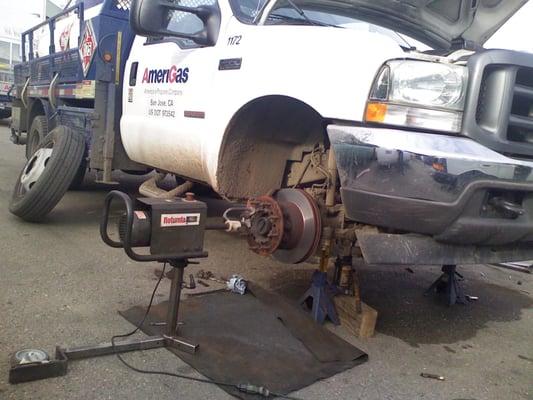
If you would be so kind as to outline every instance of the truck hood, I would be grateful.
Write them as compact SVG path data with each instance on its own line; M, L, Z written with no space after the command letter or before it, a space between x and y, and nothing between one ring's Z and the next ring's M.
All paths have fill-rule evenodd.
M436 48L449 48L453 41L460 39L482 45L514 14L525 4L527 0L383 0L306 0L305 5L316 9L332 7L338 10L343 9L353 17L356 13L358 19L364 20L402 33Z

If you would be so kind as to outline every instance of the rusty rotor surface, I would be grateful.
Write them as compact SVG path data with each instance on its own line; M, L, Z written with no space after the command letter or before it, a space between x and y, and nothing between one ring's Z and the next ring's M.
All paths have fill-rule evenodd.
M319 246L322 230L322 226L320 214L317 203L308 193L300 189L288 188L290 189L280 189L273 196L280 206L283 212L284 224L284 232L283 239L280 245L273 254L274 258L281 262L294 264L304 262L314 254Z
M250 249L256 253L265 256L271 255L280 245L283 237L284 227L284 221L281 209L277 201L270 196L263 196L249 200L247 206L255 209L250 219L251 227L247 239Z

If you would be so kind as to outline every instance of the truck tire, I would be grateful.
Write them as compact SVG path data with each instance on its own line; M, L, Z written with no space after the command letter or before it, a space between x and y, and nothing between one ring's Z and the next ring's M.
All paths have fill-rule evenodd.
M52 210L69 188L80 166L85 150L84 138L66 126L60 125L50 132L41 143L40 147L28 161L22 170L16 182L9 208L10 212L24 220L32 222L37 222L41 220Z
M30 129L28 133L26 144L26 158L29 159L37 150L41 142L48 134L48 121L46 117L47 116L39 115L33 119Z

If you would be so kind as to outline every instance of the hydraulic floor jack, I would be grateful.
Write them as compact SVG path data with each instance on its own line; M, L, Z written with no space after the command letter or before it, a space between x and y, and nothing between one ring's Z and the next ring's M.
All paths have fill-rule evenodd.
M166 323L166 332L160 336L153 336L141 339L132 339L72 348L56 347L55 359L50 359L43 350L21 350L13 355L9 376L9 383L18 383L66 375L69 361L126 352L166 347L173 347L193 354L200 345L189 343L178 335L178 316L181 290L183 283L184 270L189 263L189 259L207 257L207 252L203 251L204 233L206 228L207 208L201 201L179 199L165 200L150 198L138 199L135 208L131 198L122 192L112 191L106 196L104 214L100 228L101 237L105 243L112 247L123 248L131 259L142 262L151 261L165 262L175 269L171 285ZM110 206L113 199L121 199L124 203L126 211L119 223L120 241L113 241L108 234L108 227ZM138 254L132 247L150 247L149 254Z

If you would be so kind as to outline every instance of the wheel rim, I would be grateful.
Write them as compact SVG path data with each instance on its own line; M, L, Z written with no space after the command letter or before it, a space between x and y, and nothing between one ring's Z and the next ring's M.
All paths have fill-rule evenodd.
M20 194L24 195L26 193L31 190L33 186L38 180L44 171L49 160L52 154L53 150L52 148L41 148L36 151L31 157L24 168L23 172L20 178Z

